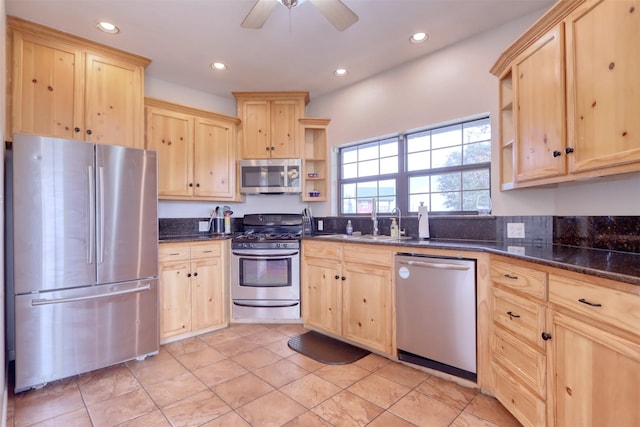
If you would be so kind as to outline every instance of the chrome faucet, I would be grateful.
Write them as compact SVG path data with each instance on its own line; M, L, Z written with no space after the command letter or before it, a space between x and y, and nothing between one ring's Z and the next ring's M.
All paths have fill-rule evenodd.
M376 202L376 198L374 197L373 196L372 201L371 217L373 224L373 236L378 235L379 230L378 229L377 208Z
M401 212L400 208L396 207L391 211L391 215L393 215L396 213L397 213L397 217L398 221L397 220L398 230L398 236L402 236L403 235L402 222L401 216Z

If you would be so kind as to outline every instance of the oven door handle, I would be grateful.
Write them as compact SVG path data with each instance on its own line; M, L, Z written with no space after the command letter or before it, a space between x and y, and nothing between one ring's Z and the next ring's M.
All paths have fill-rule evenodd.
M256 308L254 307L263 308L280 308L293 307L299 305L299 302L295 302L283 304L284 303L268 304L255 304L241 303L233 300L233 304L239 306Z
M272 251L266 251L259 253L252 252L232 251L232 254L238 256L242 256L256 258L278 258L290 256L294 256L299 254L299 251L289 252L283 252L271 253ZM270 252L266 254L265 252Z

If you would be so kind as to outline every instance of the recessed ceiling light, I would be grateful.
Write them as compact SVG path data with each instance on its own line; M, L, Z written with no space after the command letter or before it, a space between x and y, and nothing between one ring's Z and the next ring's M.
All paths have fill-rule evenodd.
M424 42L425 41L429 38L428 34L423 32L419 32L414 34L409 38L410 42L415 44Z
M220 62L212 62L210 65L212 69L217 70L224 71L222 70L227 70L227 67L224 63Z
M343 68L339 68L334 71L334 75L341 77L345 76L348 74L348 70Z
M119 33L119 29L115 24L105 21L101 21L96 24L96 27L102 31L108 33L112 34L116 34Z

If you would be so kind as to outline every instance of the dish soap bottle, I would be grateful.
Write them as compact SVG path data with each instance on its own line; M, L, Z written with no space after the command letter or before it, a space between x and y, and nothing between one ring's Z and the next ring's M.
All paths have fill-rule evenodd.
M399 236L399 232L397 223L395 218L392 218L392 221L390 227L390 236L393 238L398 238Z
M348 220L346 227L346 234L348 235L352 235L353 233L353 228L351 220Z

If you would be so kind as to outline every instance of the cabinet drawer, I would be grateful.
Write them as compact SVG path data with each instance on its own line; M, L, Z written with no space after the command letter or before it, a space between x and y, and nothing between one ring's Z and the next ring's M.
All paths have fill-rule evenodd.
M605 322L638 335L640 335L640 296L588 283L559 275L550 274L549 298L550 302L569 309L598 321Z
M165 243L159 245L158 254L159 252L159 262L171 261L182 260L188 260L190 257L190 244L169 244Z
M503 369L497 363L492 363L492 371L494 383L494 393L496 397L505 407L510 412L525 426L540 427L546 425L546 406L545 402L537 397L531 392L517 382L508 372Z
M494 300L493 319L495 323L502 326L511 332L518 338L533 346L543 352L545 348L541 335L544 329L545 321L545 306L502 290L493 288Z
M346 262L350 262L362 264L367 264L384 268L384 267L391 268L393 263L393 252L388 249L381 249L377 248L373 245L363 245L345 244L343 251L343 260Z
M491 260L491 278L492 282L529 295L542 300L546 300L547 292L547 273L522 266L509 263L504 261L496 260Z
M529 345L519 340L509 333L499 328L494 328L494 333L491 343L492 360L500 365L507 370L521 382L542 398L546 395L546 356Z
M219 257L221 254L221 245L219 241L215 243L200 243L191 245L191 258L193 259L215 257Z
M322 242L319 241L315 242L307 241L303 241L303 254L305 257L309 257L331 259L340 260L342 255L342 246L340 243Z

